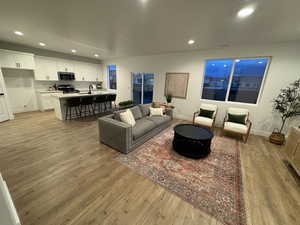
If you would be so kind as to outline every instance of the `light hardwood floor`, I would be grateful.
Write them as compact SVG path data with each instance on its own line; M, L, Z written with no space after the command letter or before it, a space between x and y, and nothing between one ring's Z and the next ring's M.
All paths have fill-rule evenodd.
M218 221L200 211L158 185L143 177L113 159L119 153L99 143L97 125L96 120L63 122L56 119L53 112L17 114L15 121L0 123L0 170L7 182L23 225L135 225L222 225ZM285 156L283 148L269 143L265 138L251 135L247 144L240 143L244 180L245 196L248 225L300 225L300 180L284 163Z

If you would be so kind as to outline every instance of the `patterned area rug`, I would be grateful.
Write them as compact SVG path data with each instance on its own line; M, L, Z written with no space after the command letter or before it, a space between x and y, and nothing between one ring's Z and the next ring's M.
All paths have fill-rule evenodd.
M243 195L242 176L240 161L240 155L237 141L224 137L215 137L212 142L212 152L207 158L198 160L189 159L179 155L172 150L173 130L171 128L153 138L132 152L126 155L119 155L116 159L144 176L150 178L153 182L157 183L176 194L178 196L204 212L214 217L219 221L227 225L246 225L246 219Z

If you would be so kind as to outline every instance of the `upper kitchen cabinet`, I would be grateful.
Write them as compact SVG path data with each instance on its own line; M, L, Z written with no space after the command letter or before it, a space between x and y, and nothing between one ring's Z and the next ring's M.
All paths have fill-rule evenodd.
M96 64L81 62L76 62L75 67L75 73L76 81L88 81L93 82L100 81L100 75L101 69L100 71L100 66Z
M7 68L22 69L34 70L35 69L35 65L34 56L33 54L18 52L6 50L0 50L0 63L1 67Z
M52 58L39 56L35 56L36 69L35 72L35 80L44 80L57 81L58 79L57 62Z
M70 60L58 59L57 60L57 70L60 72L75 72L75 65L74 67L75 62Z

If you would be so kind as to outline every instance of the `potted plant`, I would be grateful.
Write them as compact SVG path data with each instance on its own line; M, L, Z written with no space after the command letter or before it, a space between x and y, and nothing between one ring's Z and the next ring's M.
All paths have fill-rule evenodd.
M298 79L287 87L287 88L281 90L280 94L275 98L273 100L273 109L280 114L281 120L281 125L280 129L274 129L274 130L270 137L270 142L281 145L283 144L285 140L285 136L282 132L284 128L286 121L295 116L300 115L300 79Z
M166 96L166 100L168 104L172 102L172 95L171 94L167 94Z

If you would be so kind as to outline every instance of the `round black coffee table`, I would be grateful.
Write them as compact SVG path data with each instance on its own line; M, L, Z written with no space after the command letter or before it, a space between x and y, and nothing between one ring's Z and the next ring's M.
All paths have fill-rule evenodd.
M174 127L174 131L173 148L176 152L184 156L197 159L202 158L203 158L209 155L211 151L210 147L212 138L214 137L213 133L209 130L208 129L197 126L195 126L191 124L180 124Z

